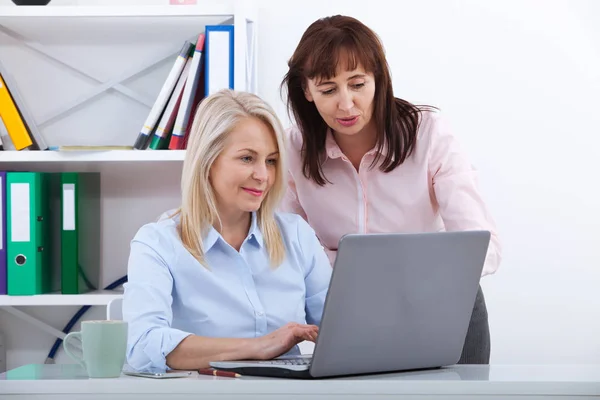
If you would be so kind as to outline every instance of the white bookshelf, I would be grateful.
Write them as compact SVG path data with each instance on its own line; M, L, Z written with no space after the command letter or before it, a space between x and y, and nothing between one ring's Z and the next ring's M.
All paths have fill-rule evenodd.
M184 40L191 40L209 24L234 24L234 89L257 93L257 68L256 45L257 11L251 0L198 0L198 5L88 6L46 6L42 7L0 6L0 57L13 76L43 135L50 146L72 145L85 146L118 145L132 146ZM0 151L0 170L53 172L70 171L96 171L101 173L101 266L101 288L126 275L130 241L141 226L157 219L160 214L180 205L180 179L185 150L110 150L104 151ZM123 295L121 290L107 291L101 290L79 295L46 294L31 296L0 295L0 330L15 349L14 359L26 358L31 351L31 344L46 341L48 334L61 338L62 323L72 317L73 307L87 305L105 308L110 301ZM103 85L107 88L88 101L76 105L78 99L85 98L87 92ZM48 349L41 349L38 363L44 361ZM60 117L48 118L61 107L64 111ZM18 325L10 318L20 318ZM33 325L38 330L26 329Z
M103 290L86 293L73 295L65 295L58 293L53 293L29 296L18 296L0 295L0 306L76 306L80 305L101 306L106 306L111 300L122 297L123 293L117 290L113 291Z
M157 151L151 150L110 150L106 151L30 151L18 152L14 151L0 152L0 166L4 163L16 164L21 163L50 163L54 164L59 163L99 163L122 162L128 163L145 162L183 161L185 154L185 150L161 150Z
M11 18L55 18L66 17L70 18L87 17L97 18L102 17L195 17L200 16L229 18L242 11L245 16L252 20L256 20L255 8L251 5L251 1L211 0L199 0L198 5L143 5L135 6L131 5L117 6L113 5L105 6L85 6L81 5L71 6L56 6L32 7L0 6L0 19Z

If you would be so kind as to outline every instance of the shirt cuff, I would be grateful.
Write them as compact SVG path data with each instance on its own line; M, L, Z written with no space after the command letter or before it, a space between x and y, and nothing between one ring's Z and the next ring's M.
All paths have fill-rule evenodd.
M171 328L157 328L147 332L146 337L140 340L136 347L143 347L138 349L133 349L131 356L128 362L131 367L138 371L145 372L164 372L171 369L166 364L166 357L171 352L191 333Z

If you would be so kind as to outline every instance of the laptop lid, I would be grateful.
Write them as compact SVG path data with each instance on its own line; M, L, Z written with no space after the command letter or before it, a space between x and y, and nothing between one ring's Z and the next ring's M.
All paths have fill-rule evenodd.
M348 234L340 240L324 312L310 370L311 377L322 377L430 368L454 364L459 361L473 308L491 234L486 231L464 231L458 232L371 234Z

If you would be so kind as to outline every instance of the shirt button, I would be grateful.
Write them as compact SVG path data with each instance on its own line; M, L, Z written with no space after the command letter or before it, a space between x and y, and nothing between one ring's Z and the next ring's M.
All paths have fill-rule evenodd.
M264 313L259 311L258 313L257 311L257 315L259 316L263 316L264 314Z

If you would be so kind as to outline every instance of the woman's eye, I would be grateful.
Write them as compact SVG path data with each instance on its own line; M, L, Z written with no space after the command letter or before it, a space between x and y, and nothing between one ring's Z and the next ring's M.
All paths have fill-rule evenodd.
M365 83L358 83L360 84L356 84L352 85L354 89L359 89L363 87L364 87Z
M250 156L244 156L246 157L242 157L241 160L245 163L250 163L252 161L252 157Z
M333 94L335 90L334 88L330 89L320 92L323 93L321 94L328 95Z
M277 163L277 159L268 159L267 162L268 165L276 165Z

